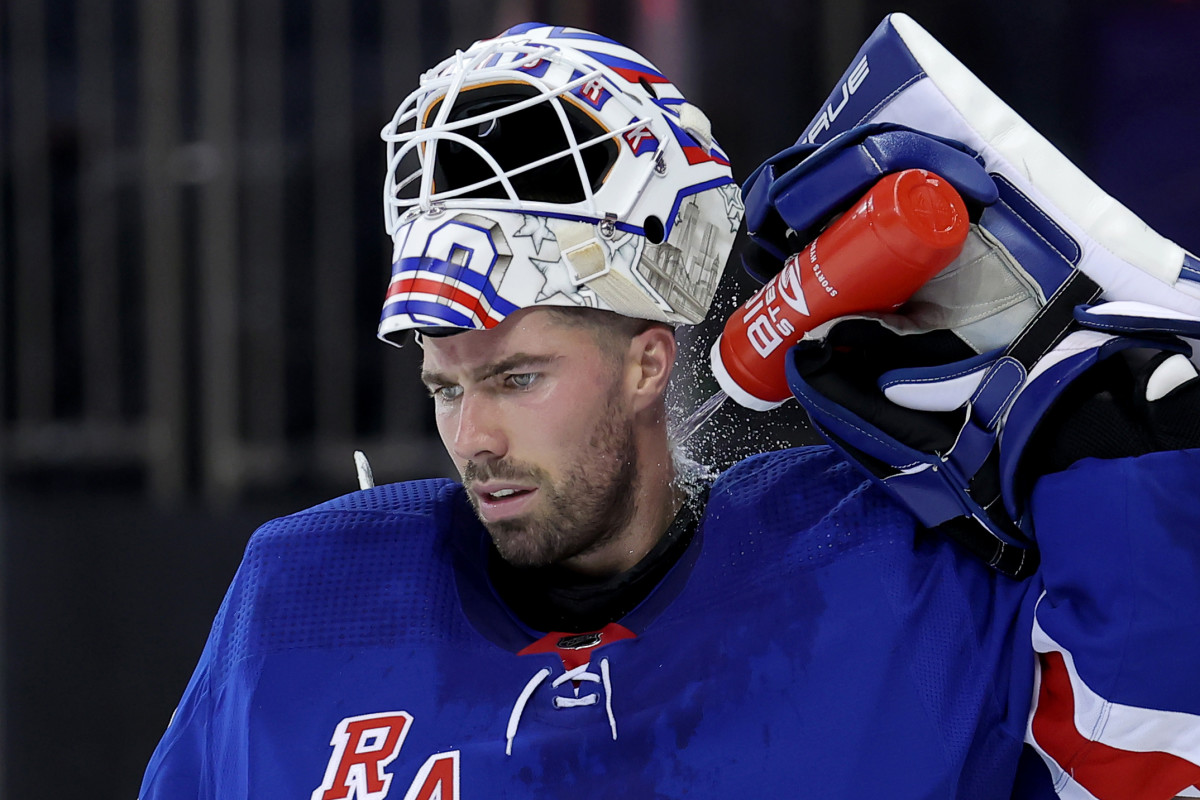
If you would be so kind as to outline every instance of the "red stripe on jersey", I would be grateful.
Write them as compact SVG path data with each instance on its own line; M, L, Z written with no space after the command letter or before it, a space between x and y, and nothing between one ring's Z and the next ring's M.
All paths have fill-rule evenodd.
M495 327L501 320L476 296L461 289L452 283L427 278L407 277L393 283L389 288L386 300L405 294L412 293L429 294L445 298L459 304L475 313L480 319L485 328Z
M1042 669L1041 684L1032 723L1033 736L1038 745L1077 782L1101 800L1147 800L1172 798L1185 788L1200 783L1200 766L1172 754L1159 751L1142 752L1125 750L1087 739L1077 730L1074 720L1075 700L1067 665L1059 652L1039 654Z

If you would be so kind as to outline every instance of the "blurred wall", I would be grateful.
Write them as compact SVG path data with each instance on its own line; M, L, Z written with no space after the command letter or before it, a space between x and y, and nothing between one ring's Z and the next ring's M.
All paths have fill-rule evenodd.
M393 350L372 338L390 260L379 205L384 153L377 133L422 70L452 50L526 18L581 25L640 47L709 113L740 178L799 133L863 39L888 10L907 10L1109 191L1168 236L1195 251L1198 172L1187 149L1200 112L1200 88L1187 70L1200 30L1200 6L1192 0L980 0L976 2L629 0L586 2L447 0L3 0L0 9L0 565L2 591L0 787L11 797L45 793L52 777L55 797L130 798L202 646L207 626L253 527L267 518L355 488L351 450L366 449L381 481L446 471L418 381L414 348ZM753 430L752 448L806 439L795 411L762 418L725 408L710 425L738 436L712 436L700 455L717 462L739 455L727 443ZM721 290L730 298L750 287L731 269ZM698 387L683 406L713 387L697 374ZM714 326L695 333L699 352Z

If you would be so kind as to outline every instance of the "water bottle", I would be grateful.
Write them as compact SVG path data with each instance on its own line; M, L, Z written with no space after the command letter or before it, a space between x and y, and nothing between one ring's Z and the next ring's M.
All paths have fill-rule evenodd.
M741 405L756 410L769 410L791 397L783 364L787 350L809 331L831 319L853 313L890 311L906 301L916 290L953 261L961 251L970 226L963 198L946 180L926 170L910 169L883 177L856 204L825 229L808 246L788 259L782 269L731 316L710 352L712 370L722 390Z

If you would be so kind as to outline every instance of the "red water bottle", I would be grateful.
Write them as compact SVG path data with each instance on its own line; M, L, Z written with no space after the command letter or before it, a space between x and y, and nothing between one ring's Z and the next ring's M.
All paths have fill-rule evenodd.
M911 169L886 176L804 249L787 260L783 269L732 315L711 350L711 366L721 388L739 404L758 411L773 408L791 397L784 370L784 353L810 330L831 319L848 314L892 310L908 299L916 290L953 261L962 249L970 225L965 204L956 190L945 180L925 170Z

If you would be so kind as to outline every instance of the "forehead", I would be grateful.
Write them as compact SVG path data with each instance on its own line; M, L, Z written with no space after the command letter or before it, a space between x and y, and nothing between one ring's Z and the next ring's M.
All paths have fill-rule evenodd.
M594 333L587 326L569 323L547 310L534 308L521 310L509 316L494 328L487 330L473 330L442 337L425 337L423 341L423 370L444 373L492 364L517 354L540 355L578 355L588 357L601 352Z

